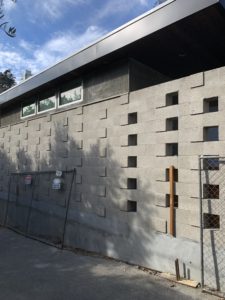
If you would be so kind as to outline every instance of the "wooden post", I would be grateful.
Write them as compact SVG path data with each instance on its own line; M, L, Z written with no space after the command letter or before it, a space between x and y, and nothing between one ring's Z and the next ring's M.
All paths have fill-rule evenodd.
M177 258L175 261L175 267L176 279L178 282L181 278L180 277L179 265L179 261Z
M172 166L170 166L169 171L170 190L170 235L175 236L175 232L174 215L175 211L174 210L174 167Z

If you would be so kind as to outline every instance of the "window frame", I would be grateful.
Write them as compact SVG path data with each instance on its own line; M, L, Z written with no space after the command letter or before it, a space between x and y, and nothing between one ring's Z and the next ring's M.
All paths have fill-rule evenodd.
M50 111L54 109L57 109L57 94L56 92L53 94L54 95L47 98L46 96L46 98L42 98L38 97L38 99L36 101L36 113L37 115L40 114ZM55 99L55 104L53 108L48 109L41 111L39 111L39 102L43 100L47 100L47 99L51 98L54 97Z
M62 107L67 107L65 106L73 105L77 103L79 103L83 101L83 82L82 80L78 81L78 80L74 82L74 86L76 83L80 83L81 84L74 87L70 88L64 90L63 87L63 85L59 90L58 94L57 107L59 109ZM81 99L79 100L75 100L71 102L64 104L60 104L61 97L61 93L62 93L75 89L77 87L81 87Z
M33 116L35 116L37 113L37 107L36 100L33 100L29 105L28 103L25 105L26 102L22 103L21 104L20 118L22 119L27 118ZM35 112L32 114L26 115L28 116L23 116L23 108L24 106L28 106L32 104L36 105L35 106Z

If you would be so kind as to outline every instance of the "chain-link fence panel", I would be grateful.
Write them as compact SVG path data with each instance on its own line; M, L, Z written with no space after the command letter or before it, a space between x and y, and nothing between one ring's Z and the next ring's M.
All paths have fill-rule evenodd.
M202 265L202 286L216 291L225 292L225 217L225 158L219 157L214 157L200 157L200 203L201 231L201 243Z
M61 172L57 171L12 173L10 176L8 201L5 216L5 226L20 232L28 236L34 237L40 240L55 244L59 247L63 245L67 219L67 216L70 202L71 192L74 187L75 170Z

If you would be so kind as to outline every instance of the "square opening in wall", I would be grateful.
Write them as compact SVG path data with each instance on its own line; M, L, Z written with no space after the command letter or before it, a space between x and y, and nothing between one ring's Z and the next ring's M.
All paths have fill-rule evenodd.
M137 189L137 179L135 178L128 178L127 181L127 189Z
M178 143L170 143L166 144L166 156L177 156L178 154Z
M177 182L178 182L178 169L174 168L174 181ZM169 181L170 180L169 175L169 168L167 168L166 171L166 181Z
M203 193L204 199L219 199L219 185L205 184L203 184Z
M179 101L178 92L174 92L172 93L166 94L166 106L177 105Z
M135 201L128 200L127 203L127 211L130 212L136 212L137 210L137 202Z
M218 97L212 97L210 98L204 99L203 106L204 104L204 111L205 113L216 112L218 111Z
M219 127L217 126L211 126L209 127L204 127L203 130L203 135L204 141L218 141L219 139Z
M204 158L203 161L203 169L206 170L219 170L220 161L219 158ZM223 165L225 163L224 161Z
M174 195L174 207L177 208L178 208L179 203L178 196L179 195ZM170 194L166 194L166 207L170 207Z
M137 144L137 134L132 134L128 135L128 146L136 146Z
M207 229L219 229L220 227L220 216L218 215L211 214L205 213L203 214L203 218L204 228Z
M178 129L178 117L172 117L174 118L170 118L166 119L166 131L177 131Z
M137 166L137 156L128 156L128 167L131 168L136 168Z
M129 113L128 116L128 124L136 124L137 122L137 112L132 112L134 113Z

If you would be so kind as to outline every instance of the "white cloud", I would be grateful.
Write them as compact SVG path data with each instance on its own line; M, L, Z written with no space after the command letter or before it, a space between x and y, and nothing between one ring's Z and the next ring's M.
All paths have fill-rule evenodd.
M14 1L10 0L4 0L3 4L4 8L4 11L8 12L16 8L16 3Z
M133 9L138 6L145 6L145 7L149 6L149 0L128 0L130 1L124 0L113 0L109 1L106 1L105 5L100 9L96 16L96 19L101 19L106 18L113 15L117 15L123 13L129 13L131 9Z
M33 7L37 16L47 17L53 20L61 18L66 10L70 9L72 7L74 8L75 6L86 3L88 1L86 0L40 0L35 2Z
M39 47L28 42L22 39L19 43L20 48L16 49L13 49L6 45L0 44L0 63L1 69L0 71L4 71L6 69L11 69L13 74L17 77L17 80L20 80L22 73L27 69L31 70L33 74L35 74L47 68L70 55L72 53L74 53L83 47L89 44L105 34L104 30L98 27L94 26L90 26L83 34L75 34L71 32L59 33L46 43Z

